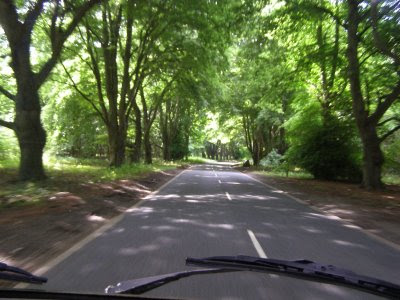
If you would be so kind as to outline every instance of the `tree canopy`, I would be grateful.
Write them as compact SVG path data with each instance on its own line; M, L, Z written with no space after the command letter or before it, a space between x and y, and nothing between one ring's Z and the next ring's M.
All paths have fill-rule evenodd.
M302 168L317 178L359 181L368 189L383 188L382 175L385 170L392 170L398 155L400 120L399 114L400 78L400 9L397 1L321 0L294 1L240 0L205 1L125 0L112 1L100 0L77 1L39 0L22 1L0 0L0 127L0 158L18 145L20 160L20 180L34 180L46 178L42 160L44 150L56 155L106 158L111 166L118 167L126 163L143 161L151 165L154 159L173 160L195 155L219 159L250 159L255 166L263 165L269 155L278 155L287 168ZM12 142L5 129L15 133L16 141ZM388 169L384 161L393 163Z

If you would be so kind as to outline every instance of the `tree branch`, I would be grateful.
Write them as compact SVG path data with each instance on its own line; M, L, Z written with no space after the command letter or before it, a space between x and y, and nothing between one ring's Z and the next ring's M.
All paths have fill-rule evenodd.
M130 62L132 55L131 48L132 50L132 37L133 23L133 19L132 6L127 6L128 14L126 24L126 29L127 35L125 43L125 47L122 54L123 68L123 74L121 88L120 99L123 104L123 108L127 106L126 102L126 98L129 90L130 80ZM122 44L120 45L121 49L122 49ZM131 3L132 2L128 2L128 5Z
M378 122L393 103L399 98L400 94L400 78L396 85L393 89L392 92L380 98L385 100L383 102L379 102L376 109L374 113L369 117L371 121L377 124Z
M395 127L381 137L380 138L381 143L383 141L391 135L395 133L396 131L400 129L400 125L399 125Z
M332 66L329 79L329 89L330 91L333 87L335 82L336 76L336 72L338 63L339 49L340 28L339 27L340 25L337 20L335 23L335 32L334 45L332 57Z
M73 87L85 100L91 104L91 105L99 115L106 125L108 123L100 110L94 103L91 98L82 91L80 89L73 79L71 75L68 71L64 64L61 61L61 65L70 81L71 82Z
M152 111L151 110L149 114L150 116L150 123L152 124L154 121L157 114L157 112L166 94L169 90L176 77L174 76L165 86L162 91L156 102L155 106Z
M52 48L52 52L51 56L35 76L36 84L39 87L44 83L47 78L57 62L62 50L64 44L67 39L72 33L86 13L90 9L96 4L103 0L89 0L82 5L76 10L72 21L68 25L64 32L61 27L58 28L56 33L51 41Z
M26 29L26 33L30 34L32 31L35 24L43 9L43 4L48 0L38 0L32 8L32 9L27 12L24 22L24 25Z
M381 53L393 59L394 63L398 68L400 65L400 56L399 56L394 52L389 49L387 43L385 43L382 39L378 29L378 5L380 1L376 0L371 0L371 11L372 29L375 46Z
M89 61L87 61L87 60L83 58L82 54L80 52L73 49L69 47L65 47L65 50L67 50L73 54L75 56L79 58L81 62L85 64L92 72L93 70L93 68Z
M12 130L15 130L15 124L12 122L8 122L0 119L0 126L2 126L8 128Z
M103 95L102 86L102 81L99 67L98 62L96 59L96 56L94 51L92 47L92 38L90 34L91 34L89 30L86 30L86 44L87 50L90 56L92 65L91 69L95 77L96 81L96 85L98 97L99 102L104 116L106 120L106 124L109 124L109 120L108 113L105 103ZM86 22L86 27L89 26Z
M15 102L16 98L16 96L9 92L7 90L0 86L0 93L1 93L11 100Z
M391 121L396 121L400 123L400 118L396 117L391 117L377 124L377 126L382 126L387 123Z
M6 35L11 47L15 46L19 38L14 32L21 32L21 27L24 25L19 21L16 7L13 1L9 1L1 0L0 3L0 23Z
M57 29L57 20L59 16L60 6L60 0L56 0L55 7L53 14L51 18L50 33L49 32L50 40L54 40L56 39Z
M340 26L346 29L347 29L347 25L341 20L341 18L328 8L316 5L310 4L307 9L307 5L305 5L306 9L309 10L313 10L313 9L325 14L326 14L336 21Z

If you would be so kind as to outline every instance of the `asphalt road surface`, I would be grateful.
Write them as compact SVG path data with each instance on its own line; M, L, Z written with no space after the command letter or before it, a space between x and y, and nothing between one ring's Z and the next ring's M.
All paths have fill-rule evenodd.
M105 287L120 281L190 269L184 265L186 257L203 257L221 255L248 255L291 260L306 259L347 268L364 275L377 277L400 284L400 251L376 240L357 229L333 217L322 214L286 196L284 192L272 189L225 165L202 165L186 170L168 184L157 194L150 197L138 207L127 212L121 220L54 266L44 274L50 281L42 287L49 290L93 292L103 292ZM342 287L259 273L241 272L228 274L204 275L183 279L150 292L144 295L201 299L381 299L376 296Z

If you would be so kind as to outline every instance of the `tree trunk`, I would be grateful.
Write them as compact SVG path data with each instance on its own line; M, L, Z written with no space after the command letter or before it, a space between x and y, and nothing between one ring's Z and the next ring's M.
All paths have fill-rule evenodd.
M163 134L162 140L163 142L163 160L165 161L169 161L171 160L171 156L170 145L169 138L168 134Z
M150 134L149 130L146 130L144 134L144 141L145 159L145 163L148 164L152 164L152 149L150 139Z
M348 67L348 73L352 98L353 112L363 145L363 186L369 189L378 189L382 188L381 175L382 166L384 161L380 146L380 140L377 133L376 122L371 120L368 116L368 112L365 108L364 99L361 86L360 64L358 56L358 45L359 43L358 28L360 21L360 16L358 10L358 1L352 0L348 2L349 11L348 9L347 51Z
M254 166L258 166L260 162L260 151L258 141L257 143L254 139L253 144L253 150L252 154L253 164Z
M368 189L379 189L383 188L383 184L381 180L382 167L384 162L384 158L380 146L380 140L377 134L376 129L373 125L366 125L363 127L359 128L363 145L363 186Z
M47 178L44 171L42 157L44 148L46 141L46 133L41 122L41 109L38 91L38 86L30 65L30 56L29 47L30 45L29 36L20 36L20 40L15 45L11 44L12 61L11 65L13 69L17 85L17 93L15 101L15 108L14 130L18 140L20 149L19 180L39 180Z
M159 109L160 123L160 127L162 143L163 156L163 160L165 161L169 161L171 160L170 141L170 137L168 133L168 127L167 116L168 115L164 114L162 104Z
M121 133L117 128L110 128L108 129L109 151L109 156L110 166L116 167L120 167L123 163L125 159L126 134L126 131L124 134L123 129Z
M0 25L8 43L11 54L11 66L17 86L17 94L15 98L15 119L12 128L15 132L20 146L20 155L19 176L20 180L40 180L46 178L44 170L42 157L46 139L46 133L41 122L41 107L38 90L45 81L56 64L59 60L64 44L89 9L99 1L93 0L69 9L73 16L69 23L60 21L67 11L62 9L63 5L58 5L53 14L48 14L46 9L45 17L41 16L44 10L44 1L38 1L26 10L24 5L21 12L12 1L0 1ZM32 41L32 32L37 19L51 20L51 39L45 42L52 47L46 62L45 60L37 73L33 72L30 53Z
M15 127L14 129L19 143L20 151L20 155L19 176L20 180L40 180L46 178L44 170L42 157L44 148L46 141L46 133L41 122L41 110L37 85L34 78L34 74L31 69L29 63L29 50L25 44L24 46L13 50L13 68L17 83L18 91L16 99L16 111L14 123Z
M260 162L260 158L258 153L252 153L253 164L254 166L258 166Z
M185 136L185 159L188 160L189 154L189 137L190 139L188 132Z
M24 110L16 109L15 126L15 132L19 143L20 151L19 180L38 180L45 179L46 177L43 166L42 156L44 147L46 142L46 134L40 120L40 110Z
M134 124L135 122L135 138L133 152L131 158L132 162L135 163L139 163L141 158L142 138L142 130L141 113L139 108L135 102L133 106L135 118Z

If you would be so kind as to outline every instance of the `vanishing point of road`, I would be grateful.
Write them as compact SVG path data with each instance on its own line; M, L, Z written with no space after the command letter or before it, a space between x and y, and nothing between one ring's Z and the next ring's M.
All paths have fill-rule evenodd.
M400 284L400 251L373 238L357 228L334 217L323 214L287 196L285 192L268 187L244 174L234 170L228 165L208 164L195 166L182 172L155 194L151 195L138 206L126 212L117 222L81 243L44 273L50 280L42 287L48 290L92 292L102 293L107 286L121 281L191 269L185 266L185 257L197 257L236 255L247 255L290 260L303 259L350 269L361 274L380 278ZM372 295L342 287L259 273L241 272L237 273L203 275L180 280L145 294L145 296L199 299L381 299Z

